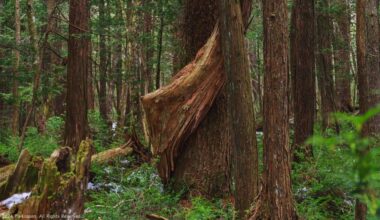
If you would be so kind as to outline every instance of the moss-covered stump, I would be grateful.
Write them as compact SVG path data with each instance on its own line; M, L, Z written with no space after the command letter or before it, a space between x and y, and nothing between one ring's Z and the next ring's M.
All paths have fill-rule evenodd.
M82 142L77 153L77 155L72 157L71 149L66 147L56 150L49 159L44 162L38 176L38 181L32 191L31 197L21 204L12 208L10 212L15 219L22 219L26 218L31 219L43 219L47 218L66 219L72 219L79 218L84 210L84 193L87 186L92 152L92 143L89 139Z
M14 194L22 192L28 192L32 190L33 186L37 183L38 177L38 173L42 165L43 161L42 157L35 157L31 155L27 150L23 150L21 153L17 163L11 174L7 178L4 182L0 183L0 201L5 199L9 197Z

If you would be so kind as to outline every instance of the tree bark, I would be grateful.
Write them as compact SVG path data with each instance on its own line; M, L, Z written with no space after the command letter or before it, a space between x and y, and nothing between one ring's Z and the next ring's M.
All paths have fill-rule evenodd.
M350 8L348 0L335 0L335 3L338 7L340 9L336 18L336 27L334 31L334 46L335 80L337 110L344 112L352 112L351 90L350 59Z
M335 93L333 77L332 73L333 69L332 62L332 39L333 27L332 20L329 14L328 10L330 6L330 0L319 0L317 3L317 15L316 19L317 27L317 76L319 89L321 98L321 102L319 108L322 118L322 125L323 129L325 129L332 126L334 122L331 113L336 112L335 97Z
M227 75L227 88L228 94L227 98L228 108L228 114L231 124L232 145L234 150L234 158L235 202L235 207L238 212L238 218L244 218L247 210L249 209L258 191L258 156L256 138L256 131L254 111L252 82L250 76L248 54L245 47L244 32L245 30L240 3L232 0L225 0L220 2L219 9L221 32L221 40L224 62L224 68Z
M18 135L19 131L19 92L18 87L19 83L18 79L19 75L20 53L18 49L18 48L14 50L15 62L14 60L13 76L13 84L12 93L14 101L13 105L12 106L12 129L13 135ZM20 0L15 0L15 37L16 47L20 47L21 41L21 32L20 11Z
M255 205L255 209L250 219L273 219L277 220L288 219L295 219L296 217L293 202L290 177L291 169L290 163L291 159L291 153L289 145L288 79L288 43L283 40L288 38L288 21L287 0L265 0L263 4L264 34L264 61L265 65L264 86L264 167L262 190Z
M81 141L85 139L88 135L87 106L87 86L88 70L89 66L88 62L89 36L88 38L89 20L89 7L88 0L70 0L70 4L69 19L70 23L69 30L68 55L67 80L67 101L64 140L64 144L72 148L73 148L76 152Z
M99 3L99 59L100 57L99 64L99 92L98 96L99 100L99 108L100 114L103 120L107 122L108 122L109 118L108 117L108 112L109 112L107 100L107 47L106 42L107 44L106 35L106 17L105 4L104 0L100 0Z
M229 130L229 122L226 101L227 97L226 88L222 88L221 92L216 98L215 102L211 107L205 118L200 124L198 128L189 137L182 146L183 150L179 155L177 161L178 165L173 172L173 185L178 188L184 185L190 188L191 192L195 194L201 194L205 196L217 196L222 197L231 193L230 177L232 162L230 158L232 154L232 147L230 141ZM215 26L217 18L217 2L209 0L199 0L195 2L191 0L184 1L184 8L181 26L180 41L184 50L183 57L180 58L182 63L188 63L194 58L197 52L205 43L210 36L213 26Z
M380 96L379 92L380 88L380 62L379 64L380 57L379 20L378 14L379 4L379 0L357 0L357 12L356 10L357 17L357 43L358 77L359 103L361 114L363 114L380 103ZM364 126L362 131L362 135L365 136L373 135L377 136L380 131L380 116L375 116L374 118L369 120ZM358 199L357 199L355 211L355 220L362 220L366 219L367 208L365 204ZM367 190L360 187L359 192L364 192ZM364 156L367 152L363 152Z
M291 58L292 86L294 117L294 160L299 162L303 158L307 160L313 158L313 150L311 145L305 145L305 141L313 134L316 103L315 65L315 25L314 0L305 1L303 0L295 0L293 5L291 31Z
M165 15L163 7L164 7L164 2L163 0L159 0L159 5L158 3L159 11L159 18L160 24L158 32L157 52L157 56L156 73L156 78L155 83L156 89L159 89L161 85L161 80L160 82L161 76L161 66L162 48L163 41L164 23L164 15Z

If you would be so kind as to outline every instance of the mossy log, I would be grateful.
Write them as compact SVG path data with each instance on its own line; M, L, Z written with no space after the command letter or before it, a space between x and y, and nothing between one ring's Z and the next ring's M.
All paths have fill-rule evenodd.
M91 161L92 164L103 164L107 163L117 157L123 156L127 156L133 152L132 145L133 147L133 143L130 139L127 143L115 148L101 152L92 156ZM19 162L21 158L22 163L18 162L17 164L13 164L0 168L0 201L5 198L1 196L2 192L2 187L7 183L7 178L14 175L15 167L20 166L25 166L20 170L26 170L28 163L25 162L25 157L30 153L21 153ZM22 183L23 179L17 178L18 182L13 181L12 185L18 185ZM8 191L7 195L11 195L18 192L24 192L29 190L25 189L25 190L9 192ZM35 183L37 183L37 175L36 179ZM22 152L27 152L27 149ZM29 158L28 161L32 161ZM40 166L36 168L42 168ZM42 166L42 160L41 163ZM4 197L7 198L7 196ZM16 174L19 175L21 174Z
M86 140L81 143L77 154L73 156L70 148L64 147L54 151L50 158L44 161L38 175L38 181L31 193L31 197L21 204L15 206L10 210L10 214L16 219L43 219L47 218L70 219L80 218L84 210L84 195L88 182L89 172L91 161L91 155L93 151L92 146L92 141Z
M226 77L223 70L223 58L221 52L219 37L219 30L217 26L208 41L202 49L198 53L195 59L178 73L170 84L152 93L148 94L142 98L142 102L146 116L151 144L152 144L153 154L160 156L158 167L159 174L164 182L168 182L175 166L175 161L181 149L180 148L183 142L195 131L206 115L226 81Z

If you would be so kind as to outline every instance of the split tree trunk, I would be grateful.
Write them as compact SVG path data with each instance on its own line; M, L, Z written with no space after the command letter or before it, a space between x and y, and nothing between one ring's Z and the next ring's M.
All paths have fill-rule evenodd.
M311 145L305 145L305 141L313 134L316 103L315 64L315 27L314 23L315 19L314 12L314 0L295 0L292 13L291 35L291 60L292 86L294 117L294 160L299 162L303 158L307 160L311 159L313 156L313 150Z
M293 202L290 177L291 171L291 152L289 144L289 140L288 83L288 43L283 40L288 38L288 21L287 0L265 0L263 4L264 34L264 60L265 64L264 89L264 162L263 185L257 201L251 219L256 219L291 220L296 218Z
M222 197L231 194L231 186L230 182L232 163L231 159L232 149L229 132L230 131L229 124L230 122L227 111L227 89L223 87L211 107L204 119L195 130L181 146L183 150L178 154L177 165L173 172L173 184L177 189L184 185L188 187L192 193L207 196L217 196ZM206 43L212 32L217 20L217 2L212 0L199 0L195 2L192 0L187 0L184 4L184 9L181 27L181 40L184 50L184 55L181 62L186 63L190 62L195 57L198 50ZM221 56L220 51L217 56ZM211 59L221 59L215 57Z

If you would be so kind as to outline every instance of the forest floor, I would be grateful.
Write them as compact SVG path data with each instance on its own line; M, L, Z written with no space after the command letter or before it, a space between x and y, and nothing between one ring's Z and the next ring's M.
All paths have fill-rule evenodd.
M215 199L210 200L200 197L186 197L186 187L181 191L174 192L163 186L154 166L154 160L150 163L141 163L135 154L127 157L118 158L104 165L92 165L90 181L86 195L85 211L84 218L89 219L126 219L135 220L146 219L146 215L154 214L169 219L187 219L191 220L206 219L233 219L234 213L233 209L232 198L226 199ZM314 161L302 163L292 165L292 177L293 193L298 214L306 219L353 219L355 199L355 174L353 170L355 159L351 158L350 148L337 148L321 146L314 146ZM62 118L56 117L48 120L46 134L39 134L35 128L29 128L25 142L25 147L33 154L48 157L59 144L59 136L63 122ZM95 147L98 152L118 146L124 140L116 140L103 147L109 138L109 129L99 122L98 116L90 117ZM18 151L11 146L17 146L17 139L9 136L0 135L0 155L6 156L12 163L18 159ZM262 158L262 132L257 132L260 158ZM260 172L262 169L262 161L260 161Z

